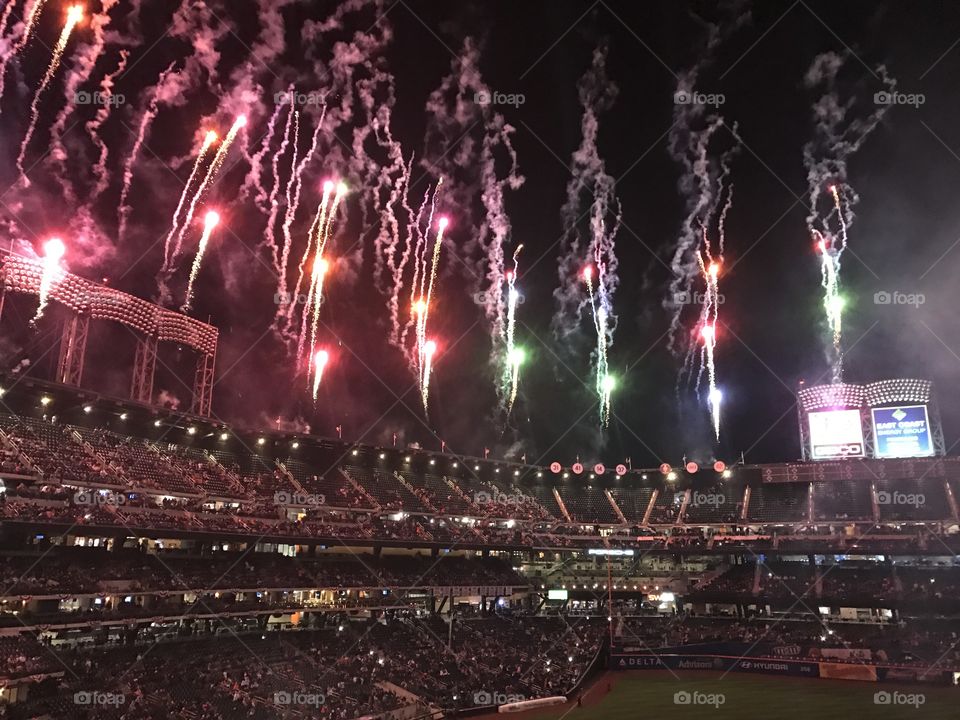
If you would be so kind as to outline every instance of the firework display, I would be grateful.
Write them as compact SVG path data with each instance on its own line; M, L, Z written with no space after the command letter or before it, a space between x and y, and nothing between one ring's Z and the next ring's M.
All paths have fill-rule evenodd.
M581 122L582 136L581 145L573 155L573 172L567 187L567 199L561 211L564 230L559 266L561 285L554 293L558 307L553 319L554 334L561 339L570 339L578 333L582 315L589 306L595 335L590 355L600 426L606 429L611 419L611 395L615 382L609 374L608 350L612 344L617 322L613 301L620 279L618 273L619 262L615 251L615 238L621 224L621 205L615 194L615 180L606 170L597 146L598 115L610 107L616 95L616 87L606 78L606 50L602 46L594 52L592 66L579 81L579 97L583 112ZM587 213L581 210L581 195L587 188L592 196ZM588 219L586 232L580 228L580 222L587 215ZM585 261L590 264L578 271Z
M733 206L734 159L744 146L737 124L722 117L719 104L694 100L724 32L716 33L694 65L678 73L666 150L680 172L676 193L684 205L679 230L666 247L647 248L666 272L659 277L630 265L631 285L623 298L624 209L605 155L606 115L618 99L618 86L607 76L608 48L602 43L582 59L577 91L579 133L577 145L562 152L564 191L556 241L537 237L535 223L514 226L512 203L525 183L513 142L519 127L504 106L510 103L483 78L483 44L465 36L446 73L426 99L424 143L401 141L394 117L398 90L387 54L394 27L374 24L346 41L340 36L359 19L384 10L383 0L349 0L327 17L310 19L299 31L304 46L317 47L290 64L284 31L293 16L280 7L258 0L258 29L248 53L232 48L212 10L183 1L168 13L171 46L148 61L139 43L141 9L117 0L64 7L50 54L35 40L53 35L54 7L43 0L7 4L0 13L0 105L9 107L16 91L25 117L3 116L20 140L9 217L12 253L36 257L42 269L33 326L44 320L52 292L69 269L142 288L141 266L151 273L156 304L262 330L295 391L286 400L305 421L326 411L316 403L322 381L332 393L362 367L393 388L396 369L417 390L416 421L429 424L444 415L444 390L455 376L474 378L499 438L518 456L524 448L518 424L531 421L527 397L547 369L570 384L581 403L589 403L595 442L603 446L621 429L613 401L644 382L642 360L615 344L620 318L639 328L632 304L637 287L655 292L671 357L668 370L676 375L676 412L683 424L694 416L700 454L716 454L724 442L737 376L731 364L733 326L742 320L720 291L738 287L734 268L751 245L726 242L728 216L750 214ZM806 225L820 263L826 359L834 385L842 381L845 313L851 310L840 275L859 198L847 178L847 163L884 116L885 104L863 113L837 88L846 55L818 55L804 78L807 88L823 91L813 108L814 133L803 154L809 187ZM45 201L53 208L39 238L14 216L23 208L41 217ZM27 57L42 57L44 72L24 73L16 88L3 86L4 71L22 70ZM358 351L340 352L350 346L385 347L389 369L372 368ZM535 324L547 322L543 304L552 302L549 338ZM888 89L896 87L881 65L874 76ZM45 139L51 152L29 165Z
M854 99L843 97L838 84L838 76L845 63L845 56L835 53L824 53L816 57L807 72L805 79L808 88L822 88L823 93L812 108L815 125L814 138L804 146L804 160L807 171L809 206L807 226L820 260L823 295L822 305L827 335L826 355L834 384L842 381L843 350L842 345L842 322L845 300L841 292L841 258L848 245L848 233L855 216L852 208L859 202L859 197L847 180L848 161L859 149L889 109L889 105L877 102L869 114L857 114L848 110ZM881 65L874 72L887 93L895 91L896 83Z

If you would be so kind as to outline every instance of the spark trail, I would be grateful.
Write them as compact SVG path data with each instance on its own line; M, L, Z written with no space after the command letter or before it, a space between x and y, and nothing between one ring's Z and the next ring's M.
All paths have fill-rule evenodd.
M294 320L294 314L297 307L302 290L305 268L315 245L319 239L320 229L325 225L330 199L334 191L335 183L329 180L323 183L321 200L318 206L317 212L307 234L307 242L298 267L298 279L286 304L283 321L285 336L289 336ZM298 335L297 356L298 361L303 355L306 337L306 316L308 311L304 308L301 329ZM311 269L310 279L308 289L313 287L313 274L316 270L316 259ZM313 298L308 298L307 308Z
M504 330L505 357L501 374L501 387L507 390L500 390L508 397L506 411L508 417L511 413L517 397L520 367L526 358L523 350L515 345L516 312L520 297L519 291L515 288L518 275L518 257L523 247L522 243L515 250L513 256L513 269L506 272L505 277L507 284L507 301L506 320Z
M590 358L599 410L600 428L608 427L611 414L611 397L616 381L609 373L608 352L613 340L617 322L612 301L619 284L615 238L621 223L621 206L615 194L615 180L606 170L597 146L600 113L610 108L618 90L606 77L606 48L600 47L595 50L591 67L577 84L583 112L581 122L582 141L572 156L572 174L567 186L567 199L561 210L563 232L558 269L560 285L554 292L557 308L552 321L553 333L559 341L568 343L579 338L583 315L589 306L596 336ZM585 192L590 196L588 209L584 211L582 207ZM589 217L586 230L580 228L583 217ZM583 291L584 281L588 292L585 298ZM584 259L590 264L584 269Z
M313 241L309 240L305 252L305 258L309 256L312 246L316 247L305 304L302 311L300 332L297 344L297 355L298 367L304 356L305 351L313 352L315 348L321 307L323 303L324 281L331 265L325 256L333 222L340 204L347 191L347 186L342 181L335 184L328 180L324 185L320 208L310 231ZM313 367L312 363L307 363L307 378L309 383ZM296 303L291 303L291 311ZM299 286L296 291L299 298Z
M39 289L39 303L35 314L31 321L32 324L36 324L42 316L48 303L49 294L54 284L62 273L60 262L65 254L65 246L61 238L52 238L43 244L44 256L42 262L42 271Z
M192 266L186 293L185 300L180 310L185 313L189 311L192 303L194 286L212 233L219 223L220 217L218 213L214 211L208 211L205 217L204 224L204 228Z
M320 350L315 353L313 363L314 367L313 371L314 377L312 391L312 397L314 402L316 402L324 370L328 364L329 358L329 353L325 350Z
M700 377L705 370L708 380L708 391L707 395L715 437L719 441L720 423L720 404L721 396L716 384L716 372L715 353L717 338L717 326L719 306L718 278L720 270L720 263L711 257L705 240L704 252L698 254L698 260L701 266L706 288L701 312L700 333L703 343L700 356L700 369L698 373L697 388L699 389ZM704 261L703 253L709 258Z
M824 290L823 304L827 325L831 339L834 357L840 362L842 333L842 316L844 300L840 293L839 280L842 254L847 245L847 233L839 191L835 185L831 185L829 189L834 201L841 229L837 236L826 236L817 229L811 230L821 257L821 284ZM838 366L834 374L834 382L840 382L842 368Z
M809 209L806 224L820 259L826 336L824 344L826 358L834 383L842 383L842 318L845 301L842 294L841 257L849 241L849 231L855 218L853 208L860 199L848 180L848 161L859 149L878 124L891 105L871 102L872 98L841 97L838 76L849 54L827 52L815 58L805 77L807 88L822 88L822 94L812 107L814 126L813 138L804 146L804 163L807 170ZM891 93L896 90L896 81L887 74L885 67L880 65L872 73L884 85L884 92ZM864 107L863 112L857 112L858 105Z
M191 223L196 210L212 180L216 175L223 163L231 146L240 130L246 125L247 119L245 115L239 115L219 147L205 174L204 178L198 187L188 207L188 211L177 235L176 241L170 255L170 264L175 263L181 252L183 240L187 229ZM169 264L167 270L171 270Z
M180 229L180 216L189 193L198 174L208 150L217 141L218 137L216 131L211 130L205 133L204 139L187 181L182 192L177 206L173 215L171 229L165 239L164 250L164 268L168 267L171 261L171 242L174 235Z
M433 291L439 263L444 233L448 225L448 218L441 216L438 220L438 228L429 263L429 274L427 270L427 260L423 260L423 271L421 275L421 291L417 306L417 329L416 334L421 396L425 413L428 413L428 404L429 386L433 363L433 358L437 348L436 341L427 339L429 315L431 309L433 297ZM424 295L423 284L426 278L426 290Z
M31 118L16 161L16 166L20 176L28 184L25 176L24 165L25 156L39 119L39 104L45 91L55 75L59 67L68 42L75 27L83 18L83 8L79 4L68 7L65 23L58 40L53 50L51 59L46 72L34 95L30 108Z
M14 55L26 46L33 35L40 15L47 0L35 0L32 4L23 23L23 29L21 37L14 49ZM11 8L15 3L11 1L9 4Z
M429 395L429 383L437 347L436 340L427 340L428 324L444 233L448 225L448 218L442 217L437 220L437 236L431 244L430 232L434 226L434 215L443 182L441 178L432 192L428 188L416 212L411 208L408 200L411 159L405 166L391 167L391 172L399 172L393 182L390 197L381 214L381 231L375 245L375 251L383 254L376 264L386 275L384 286L390 318L389 343L401 351L411 371L417 380L426 414ZM400 310L409 307L408 315Z
M583 272L583 278L587 286L593 321L596 334L595 361L595 388L599 401L601 427L607 427L609 423L611 406L611 394L615 384L609 373L608 352L608 318L606 304L600 296L600 292L595 293L593 282L593 267L588 265ZM599 273L603 272L599 260L598 262ZM600 289L604 284L600 283Z
M699 366L696 377L695 392L699 393L703 375L707 374L708 388L706 397L715 439L719 442L722 394L716 384L716 351L719 311L722 299L719 293L719 280L724 258L726 218L732 205L733 186L720 184L717 197L719 202L726 194L726 199L716 218L717 245L715 249L711 241L708 225L704 224L701 229L702 234L701 245L696 254L696 260L704 285L698 325L702 344L699 355ZM684 365L692 373L694 347L691 343ZM707 222L713 222L713 218L708 217Z

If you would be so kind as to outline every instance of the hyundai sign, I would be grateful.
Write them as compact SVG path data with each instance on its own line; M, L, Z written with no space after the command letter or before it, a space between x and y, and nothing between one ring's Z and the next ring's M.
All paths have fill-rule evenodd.
M872 416L875 440L875 454L877 458L895 458L930 457L934 455L927 410L925 405L872 408Z
M808 414L810 433L811 455L812 459L833 459L864 456L864 445L860 411L855 409L812 412Z

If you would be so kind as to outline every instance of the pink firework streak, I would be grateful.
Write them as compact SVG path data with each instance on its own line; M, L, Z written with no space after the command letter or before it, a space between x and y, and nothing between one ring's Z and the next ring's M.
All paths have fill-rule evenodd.
M58 69L71 34L76 26L83 18L83 7L78 5L68 7L66 21L54 50L46 72L35 94L30 108L31 118L26 134L21 145L20 151L16 161L16 166L25 185L30 185L25 176L24 161L29 144L36 129L39 117L39 104L44 92L50 84Z

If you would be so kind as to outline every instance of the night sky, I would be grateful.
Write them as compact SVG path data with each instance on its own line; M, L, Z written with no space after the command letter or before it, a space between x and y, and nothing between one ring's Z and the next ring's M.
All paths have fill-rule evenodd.
M923 94L923 104L892 106L849 163L847 181L861 197L842 266L844 379L856 383L897 376L932 378L937 387L948 451L960 433L960 412L952 398L960 368L960 324L954 279L960 266L960 217L955 199L960 180L960 106L960 6L945 2L763 2L718 8L714 2L585 2L546 0L464 2L388 1L345 3L340 27L309 46L300 35L308 21L331 17L339 2L281 2L283 26L276 56L246 74L261 99L250 104L250 154L257 150L273 108L273 95L292 81L300 93L327 89L334 105L347 95L330 63L333 41L388 30L388 43L371 54L378 68L396 78L391 131L414 163L413 203L435 182L418 161L448 150L424 142L432 119L425 105L471 37L479 44L482 79L496 93L523 96L523 105L496 107L510 126L524 185L506 193L505 208L512 226L508 248L522 244L517 338L528 351L518 401L507 428L495 409L488 327L472 297L480 260L469 249L483 214L475 186L448 183L450 226L431 323L442 342L431 390L430 417L424 418L415 379L387 339L386 304L372 280L375 217L363 217L364 192L349 162L352 132L364 123L360 112L321 142L293 228L296 238L305 236L323 177L343 176L352 187L334 249L355 246L346 270L329 278L320 331L334 353L315 408L295 364L269 330L277 285L260 243L266 218L249 202L234 201L250 167L240 150L230 156L206 204L220 209L226 230L207 252L192 314L221 328L214 415L246 427L296 427L329 437L341 423L344 439L389 444L393 435L438 450L441 437L455 452L549 461L633 459L634 466L691 458L776 462L800 456L794 395L798 382L828 382L819 262L806 226L808 187L802 152L813 131L811 107L821 92L803 85L813 58L828 51L846 55L838 83L855 116L870 114L882 64L904 94ZM92 146L82 127L94 110L79 107L67 118L65 171L44 157L54 116L64 107L63 84L78 48L91 41L89 22L78 28L43 102L30 154L29 189L19 183L14 163L29 119L29 106L63 22L61 2L50 0L31 45L8 63L0 120L3 229L21 253L55 233L67 240L70 270L153 299L162 241L204 128L227 129L237 111L236 80L261 31L255 2L185 2L220 56L173 104L161 106L134 167L128 235L117 240L117 215L123 166L156 79L173 61L178 70L199 44L169 31L177 3L121 0L111 11L111 33L83 89L95 90L126 47L129 67L116 86L126 97L102 129L110 150L108 188L89 198ZM724 95L719 111L743 143L731 166L735 200L728 216L716 368L725 399L720 444L711 443L706 405L676 383L681 361L667 349L669 264L685 212L678 167L668 151L678 76L700 62L697 91ZM570 156L582 140L577 85L598 45L607 48L606 74L618 91L612 107L599 115L598 148L624 212L616 239L620 284L613 301L619 324L610 351L610 372L618 377L610 428L600 433L588 357L592 328L585 317L579 339L559 341L550 332ZM128 391L134 340L126 330L99 326L88 350L87 384L121 397ZM32 309L26 301L5 311L4 368L43 352L56 312L34 332L23 329ZM155 387L188 402L191 357L166 347ZM80 206L89 207L100 232L76 243L69 230ZM879 304L874 297L881 292L922 295L922 304ZM192 255L180 264L174 285L181 296ZM57 179L66 172L80 199L68 198ZM708 24L720 30L720 41L707 52ZM483 127L467 127L459 143L482 137ZM49 358L30 367L40 377L49 372ZM693 332L696 316L683 315L687 332Z

